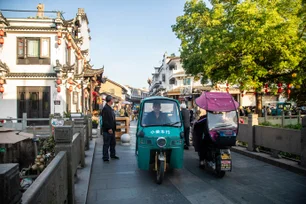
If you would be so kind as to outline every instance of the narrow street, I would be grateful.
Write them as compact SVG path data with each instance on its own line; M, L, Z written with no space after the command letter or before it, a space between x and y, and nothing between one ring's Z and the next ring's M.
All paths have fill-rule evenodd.
M232 203L305 203L306 199L306 177L285 170L233 152L233 171L229 173L222 179L218 179L208 172L198 168L197 154L192 149L185 151L184 168L167 174L162 185L157 185L154 180L155 176L153 172L142 171L138 169L135 153L135 139L136 123L132 121L130 134L132 138L131 146L121 146L119 141L116 148L120 160L111 160L109 164L102 161L102 142L101 138L97 139L97 143L95 153L87 203L92 204L96 203L115 204L169 203L181 204L190 203L194 204L207 203L223 203L227 204Z

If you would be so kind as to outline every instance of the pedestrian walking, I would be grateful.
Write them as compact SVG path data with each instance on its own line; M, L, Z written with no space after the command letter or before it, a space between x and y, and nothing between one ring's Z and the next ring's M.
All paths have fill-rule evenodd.
M102 122L103 134L103 158L104 162L108 162L109 160L109 150L110 152L110 157L113 159L118 159L120 158L116 156L115 145L116 147L115 129L116 131L116 123L114 110L112 108L113 102L114 104L112 96L108 95L106 98L106 102L107 102L102 111L102 116L103 124Z
M190 112L191 111L187 110L186 104L181 104L181 109L182 117L184 128L184 138L185 142L184 149L189 149L189 145L190 145L189 141L190 127Z

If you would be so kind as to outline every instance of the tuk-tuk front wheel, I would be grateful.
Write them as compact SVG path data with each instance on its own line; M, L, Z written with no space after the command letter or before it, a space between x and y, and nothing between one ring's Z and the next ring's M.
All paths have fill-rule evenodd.
M160 161L159 159L158 163L158 167L157 169L156 180L157 184L161 184L163 180L164 176L164 161Z

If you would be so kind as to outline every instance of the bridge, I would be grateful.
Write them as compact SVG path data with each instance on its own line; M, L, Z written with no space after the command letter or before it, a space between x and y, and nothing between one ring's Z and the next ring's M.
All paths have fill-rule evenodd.
M122 146L118 143L116 149L120 160L111 160L110 163L104 163L102 159L102 138L97 139L92 167L92 171L87 200L87 204L103 203L114 204L160 203L158 204L167 203L184 204L190 203L195 204L226 203L224 204L237 203L306 203L306 177L261 161L243 155L238 153L232 153L233 164L233 168L232 172L227 173L225 177L221 179L217 179L213 174L205 170L198 168L198 158L193 149L185 150L184 161L184 168L170 173L166 173L165 179L162 185L155 184L155 177L153 172L142 171L138 169L135 153L135 134L136 128L134 123L132 123L130 133L132 137L131 146Z

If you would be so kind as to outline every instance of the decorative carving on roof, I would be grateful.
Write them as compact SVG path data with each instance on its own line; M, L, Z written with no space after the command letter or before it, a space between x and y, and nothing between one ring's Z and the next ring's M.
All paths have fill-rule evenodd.
M62 64L61 65L58 59L56 61L56 66L53 67L54 71L57 73L61 72L63 67Z
M0 10L0 25L3 24L7 26L9 26L10 25L6 18L5 18L1 12Z
M0 72L2 72L9 73L10 71L10 70L6 63L5 63L0 60Z
M74 65L63 65L62 71L66 73L71 72L73 72L75 69L76 64L72 64Z
M74 18L69 20L64 20L63 23L64 26L66 27L70 26L74 23L75 19Z
M11 26L5 29L8 30L21 30L34 31L32 30L38 31L36 30L43 31L49 31L53 32L58 29L55 27L37 27L21 26Z
M75 40L75 43L82 45L83 43L83 37L79 37L81 38L77 38L73 39Z
M9 73L5 76L8 78L56 78L57 76L57 74L55 73Z
M88 55L89 49L85 49L87 50L81 50L81 53L84 55Z

